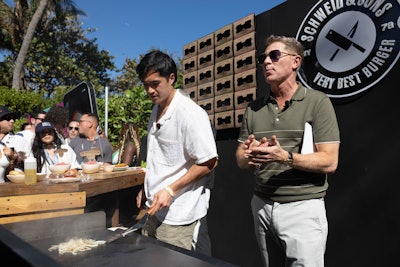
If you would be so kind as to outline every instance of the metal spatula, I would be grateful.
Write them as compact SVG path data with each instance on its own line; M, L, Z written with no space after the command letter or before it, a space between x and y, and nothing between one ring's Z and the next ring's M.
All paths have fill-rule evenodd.
M146 213L145 214L139 221L129 228L123 232L122 233L118 233L109 237L107 241L107 243L110 243L115 241L123 237L124 237L130 233L131 233L140 229L145 225L148 219L149 215L150 214Z

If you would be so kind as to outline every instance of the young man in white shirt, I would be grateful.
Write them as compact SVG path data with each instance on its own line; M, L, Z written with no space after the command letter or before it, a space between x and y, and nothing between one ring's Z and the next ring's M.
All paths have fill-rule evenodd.
M174 245L191 250L192 242L195 237L195 226L207 214L208 204L208 198L206 192L206 177L217 166L218 156L214 138L208 115L204 110L181 91L174 88L174 84L177 78L177 66L171 57L160 51L152 51L144 56L137 67L137 73L154 105L148 126L146 173L144 187L144 195L140 192L137 198L137 205L141 206L143 196L147 199L145 204L148 208L149 218L142 231L143 234Z

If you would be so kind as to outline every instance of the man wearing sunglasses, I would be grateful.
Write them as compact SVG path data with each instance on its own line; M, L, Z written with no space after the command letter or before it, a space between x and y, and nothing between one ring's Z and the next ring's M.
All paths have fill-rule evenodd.
M100 154L95 157L95 160L99 162L112 163L112 147L110 143L107 138L103 137L98 134L99 121L99 117L94 113L84 112L81 116L78 122L79 123L78 134L81 136L71 139L69 144L73 149L77 156L77 161L81 164L90 160L86 157L82 157L81 152L85 151L89 151L93 148L97 148L100 150Z
M9 170L13 169L15 167L21 167L23 164L22 160L23 160L25 156L25 152L24 150L27 146L23 137L19 135L15 135L13 131L14 127L15 113L9 110L9 108L5 106L0 106L0 145L3 150L4 147L11 148L13 151L9 158L10 163Z
M253 168L255 177L254 194L251 203L254 220L255 232L265 266L298 266L319 267L324 266L324 258L328 229L324 199L328 188L327 175L335 171L338 164L340 137L336 115L330 100L324 93L306 88L295 79L301 65L304 51L302 45L294 38L282 36L270 36L266 41L265 52L257 58L263 71L265 80L270 86L269 94L252 102L246 109L238 140L239 144L236 152L237 164L241 169ZM307 155L303 146L306 125L311 125L313 138Z
M76 120L71 120L68 124L68 135L66 141L69 144L71 140L79 136L79 122Z

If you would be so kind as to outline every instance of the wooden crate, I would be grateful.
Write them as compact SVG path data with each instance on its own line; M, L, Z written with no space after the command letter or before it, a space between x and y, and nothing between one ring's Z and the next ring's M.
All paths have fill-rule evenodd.
M183 87L184 89L192 87L197 86L197 71L194 71L189 73L183 74Z
M229 58L229 59L224 60L215 64L215 79L218 79L223 77L228 76L233 74L233 58Z
M198 70L197 73L198 79L197 77L198 85L199 85L210 82L210 81L214 81L214 65L207 67Z
M253 88L247 89L240 91L235 92L234 95L234 106L235 110L238 109L246 108L247 107L249 103L253 102L256 98L256 89L255 87Z
M255 15L253 14L251 14L233 23L233 28L234 32L233 33L234 39L236 39L242 36L248 34L246 33L252 32L256 30L255 21Z
M214 96L214 81L210 81L212 82L205 83L200 85L198 85L197 90L197 94L198 98L196 99L201 100L209 98L213 98Z
M215 32L214 39L215 37L214 43L215 47L219 46L225 43L230 42L233 40L233 24L231 23L219 29Z
M234 75L234 79L235 83L234 86L234 90L235 92L251 88L256 87L256 69L251 69Z
M211 33L197 40L198 48L198 54L201 54L209 50L214 50L215 46L214 45L214 33Z
M227 93L227 94L216 96L215 95L214 102L214 112L216 113L234 109L234 104L233 93Z
M214 98L210 98L208 99L200 100L196 103L201 107L210 115L214 114Z
M215 79L214 86L214 95L216 96L234 92L234 76L232 75L228 75L230 76L223 77L216 80Z
M205 52L198 55L197 58L197 63L198 69L203 69L201 68L207 67L213 65L214 65L214 50L209 50Z
M215 63L217 63L229 58L232 58L233 56L233 42L231 41L229 41L215 48Z
M256 50L255 36L255 32L251 32L237 39L234 39L234 43L233 52L235 57L237 56L253 50Z
M216 130L234 128L234 111L232 110L228 111L216 113L215 112L214 119L214 126Z
M183 60L183 73L189 73L197 70L197 56L193 56L195 57L188 58Z
M197 86L192 86L194 87L185 88L184 90L189 96L193 101L197 102L198 98L198 91Z
M183 53L183 59L191 58L192 57L197 56L198 52L197 43L197 41L198 40L194 41L185 45L184 44Z
M257 64L256 63L256 51L254 50L245 53L235 57L234 60L234 73L236 74L247 70L256 68Z

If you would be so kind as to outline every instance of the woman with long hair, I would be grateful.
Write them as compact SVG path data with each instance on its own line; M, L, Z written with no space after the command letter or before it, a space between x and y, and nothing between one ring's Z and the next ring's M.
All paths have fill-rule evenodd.
M36 126L35 130L36 134L32 147L32 151L33 155L36 159L37 163L37 172L43 173L50 174L51 172L48 165L52 165L62 163L66 163L71 165L71 170L74 169L81 168L77 161L75 153L69 145L63 144L61 140L57 134L53 124L50 122L42 122Z

